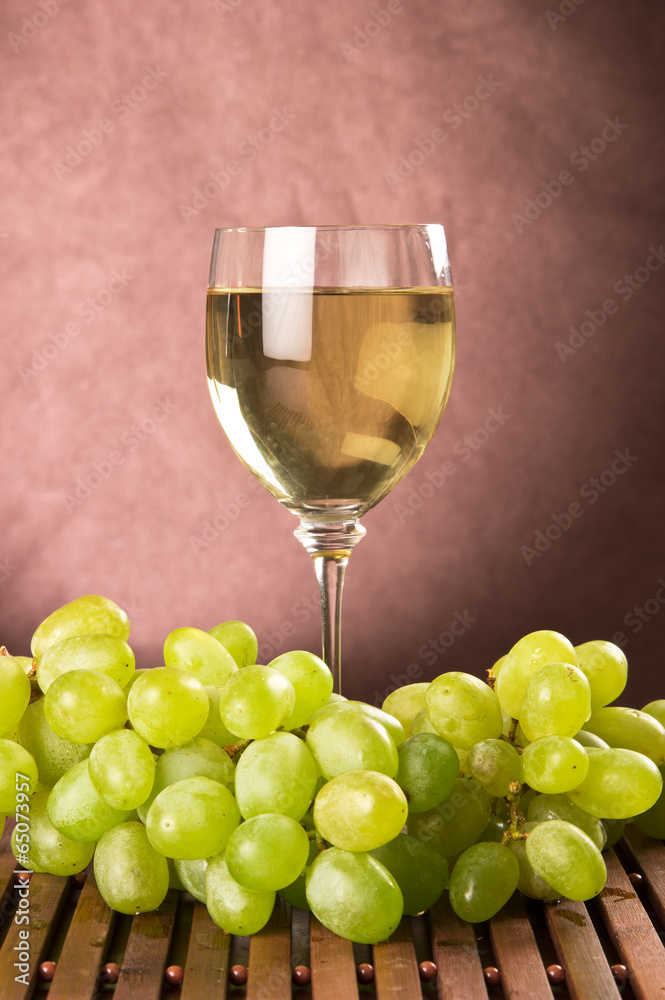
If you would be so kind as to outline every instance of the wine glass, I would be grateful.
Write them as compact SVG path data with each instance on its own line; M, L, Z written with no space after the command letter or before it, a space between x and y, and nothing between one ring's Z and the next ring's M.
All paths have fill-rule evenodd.
M295 534L313 558L321 595L323 658L333 673L336 692L341 688L340 649L341 602L344 573L352 549L366 533L358 519L396 486L422 454L436 428L448 398L454 365L454 309L450 267L443 226L421 224L217 229L214 235L207 303L207 366L209 385L217 416L234 450L260 483L301 521Z

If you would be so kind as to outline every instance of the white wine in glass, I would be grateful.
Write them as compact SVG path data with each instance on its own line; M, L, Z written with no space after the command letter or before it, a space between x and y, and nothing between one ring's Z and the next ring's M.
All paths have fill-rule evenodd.
M343 575L351 549L365 535L358 519L391 490L417 461L432 437L447 401L454 365L454 305L445 235L439 225L344 226L217 230L213 248L207 310L207 360L209 384L217 415L236 453L267 490L301 519L296 535L313 557L321 590L323 653L340 690L340 615Z

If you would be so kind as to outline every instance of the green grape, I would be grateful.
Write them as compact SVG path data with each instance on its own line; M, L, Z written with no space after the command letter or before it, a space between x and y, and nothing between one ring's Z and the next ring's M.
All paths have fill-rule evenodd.
M561 893L548 884L533 868L526 855L526 839L510 839L506 845L517 859L520 871L518 886L518 890L530 898L550 902L560 899ZM528 834L540 824L536 822L526 822L519 827L519 834Z
M7 814L14 815L16 811L18 789L29 794L33 792L38 780L38 769L35 760L27 750L16 742L5 739L0 739L0 814ZM28 785L27 789L23 787L24 783Z
M501 797L509 794L511 782L522 783L522 770L520 756L516 749L508 743L499 739L490 739L481 741L473 746L469 752L467 762L471 774L485 789L491 797Z
M88 595L76 599L53 612L38 626L31 640L31 650L35 658L39 659L49 647L66 639L86 635L113 635L127 641L131 627L126 613L111 600L97 595Z
M326 705L332 692L333 678L328 666L317 655L304 651L292 651L283 654L272 660L267 666L278 671L292 683L295 693L295 706L283 725L287 731L305 725L313 714Z
M642 708L642 712L650 715L658 721L661 725L665 727L665 699L661 699L650 702Z
M307 732L306 741L324 777L331 778L351 770L369 770L381 772L394 779L398 769L398 754L394 742L384 727L363 713L352 711L334 711L312 722Z
M178 781L193 777L205 777L217 782L231 790L235 775L235 766L226 752L216 744L201 737L197 737L189 743L167 750L158 757L155 763L154 780L149 795L138 807L139 818L145 823L148 811L157 795L166 788Z
M115 635L86 635L73 638L66 639L51 646L44 652L37 666L37 680L40 688L45 694L56 678L69 671L80 670L93 670L109 676L123 688L130 683L135 673L135 656L127 642Z
M636 751L648 757L658 766L665 762L665 728L656 718L647 713L625 707L612 706L599 708L593 712L586 725L586 729L602 739L611 747L617 747Z
M185 886L183 885L175 868L175 863L173 859L167 858L167 863L169 875L169 888L180 891L187 891Z
M601 738L594 734L582 729L577 732L574 736L574 739L581 745L587 749L609 749L609 745Z
M146 742L155 747L166 749L178 746L190 741L199 733L206 721L209 709L209 701L204 689L198 680L184 671L159 666L148 671L133 684L127 698L129 715L132 726Z
M585 780L589 767L589 758L585 748L570 737L548 736L530 743L524 750L521 759L523 780L532 788L540 792L554 794L564 793L573 789Z
M136 682L144 675L151 673L153 668L136 668L134 671L127 684L124 686L125 694L129 697L129 693Z
M71 839L82 842L96 841L108 830L127 819L127 811L116 809L104 802L91 780L88 768L88 760L84 759L72 767L56 784L50 794L47 805L49 820L55 828Z
M522 786L528 790L522 792L519 799L519 808L525 817L526 816L531 803L535 799L539 793L534 789L529 788L526 786Z
M226 847L226 859L229 872L238 883L246 888L262 891L283 889L297 879L304 869L309 855L309 839L303 827L295 820L283 815L265 813L248 819L233 831Z
M562 736L573 736L590 717L590 689L585 676L577 667L567 663L551 663L541 668L531 676L526 688L521 708L520 725L527 738L532 741L551 735Z
M386 697L381 707L383 711L397 719L401 724L406 734L408 734L412 723L418 713L425 710L425 694L429 686L429 682L420 682L406 685L398 688Z
M124 726L127 719L127 698L121 687L108 676L90 670L74 670L61 675L54 680L44 698L44 714L48 724L59 737L75 743L86 744L94 742L110 731Z
M600 821L604 829L606 838L605 844L603 849L608 850L616 844L621 839L626 823L625 819L614 820L610 819L604 819Z
M154 910L164 901L169 887L169 872L167 860L153 848L148 839L145 828L138 822L126 821L104 833L96 847L94 858L94 875L100 893L109 907L122 913L132 914Z
M396 930L403 913L403 898L398 883L385 867L368 853L353 853L333 847L320 853L309 869L306 880L307 900L317 919L338 936L363 944L372 944L386 939Z
M238 743L238 737L227 729L221 718L220 705L223 687L205 686L204 690L208 696L209 710L207 721L199 733L199 737L212 741L220 747L230 747Z
M288 885L278 891L278 895L291 905L296 907L301 910L309 911L310 907L306 895L306 879L309 868L319 853L316 840L309 840L309 847L308 856L305 867L296 879Z
M576 653L571 643L560 633L549 630L541 630L526 635L516 643L506 655L496 682L495 689L502 709L512 718L521 718L522 702L528 681L541 668L549 663L562 662L577 665Z
M450 878L449 890L451 907L460 918L471 923L480 923L493 917L509 900L517 888L521 870L516 857L506 846L494 843L478 843L464 850L456 862Z
M383 845L397 836L406 821L408 808L405 795L395 781L381 773L370 771L349 771L328 781L318 793L314 803L313 815L316 828L324 839L335 846L348 851L368 851Z
M206 902L209 914L214 922L226 932L238 936L248 936L257 933L265 926L273 912L276 895L274 891L256 891L242 887L233 878L229 872L224 853L209 860L206 872Z
M398 720L372 705L359 701L344 700L344 701L326 705L312 715L309 721L310 726L323 717L339 712L349 711L359 713L379 723L387 731L396 747L400 746L404 742L405 734L403 727Z
M211 857L224 850L231 834L240 822L240 814L234 798L230 791L218 782L203 776L183 779L168 786L155 797L148 811L145 824L150 842L160 853L168 857L191 860Z
M428 910L440 897L448 884L449 874L447 861L435 849L407 834L400 833L393 840L369 853L384 866L397 882L402 893L404 914L415 915Z
M450 795L433 809L426 812L409 814L407 825L408 833L433 847L449 861L453 860L467 848L476 842L487 826L491 817L491 799L474 778L458 778Z
M256 635L248 625L240 621L231 620L219 624L209 630L209 634L224 646L233 658L239 669L240 668L256 664L258 652L258 643Z
M25 674L29 674L31 673L34 661L32 657L19 655L13 657L14 659L19 665Z
M8 732L15 729L27 707L30 701L31 687L28 677L14 657L7 655L0 655L0 690L2 694L0 701L0 733Z
M49 789L75 764L89 756L91 750L90 746L64 740L55 733L48 724L44 715L44 699L39 699L28 706L19 724L17 732L17 740L33 757L37 765L40 781Z
M1 838L4 832L6 821L6 816L2 814L0 814L0 838Z
M592 841L601 852L605 846L606 834L601 821L578 807L564 794L537 794L528 805L527 818L530 823L537 823L557 819L566 821L580 828Z
M415 714L408 732L409 736L417 735L420 733L426 732L438 734L431 722L427 713L426 707Z
M497 815L493 815L490 820L485 829L478 839L479 842L490 842L501 843L505 832L508 828L506 821Z
M31 871L63 876L75 874L85 869L92 859L95 847L94 842L84 843L72 840L53 827L48 817L47 804L50 792L46 789L31 796L27 818L29 825L29 832L22 831L22 823L15 827L12 836L12 850L15 856L20 855L24 857L24 867Z
M347 701L346 697L336 692L332 692L327 703L330 704L342 701Z
M587 900L597 895L604 887L607 874L605 864L600 851L587 835L575 825L562 820L551 820L538 824L528 835L526 842L526 855L534 870L550 885L561 894L572 900Z
M662 776L656 765L647 757L637 752L618 748L613 748L606 750L594 750L589 755L589 771L586 779L574 789L567 793L576 805L598 818L625 819L646 811L657 801L662 789Z
M410 812L422 812L430 809L442 801L451 793L459 772L459 761L454 747L446 740L436 734L422 733L408 738L398 749L399 766L395 780L405 793Z
M660 840L665 839L665 788L655 803L646 811L634 817L634 821L635 825L649 836ZM665 777L665 765L661 765L659 768L661 776Z
M117 729L102 737L94 746L89 756L89 775L98 792L107 804L115 808L128 811L136 808L144 802L152 789L155 771L155 763L150 748L137 733L126 729Z
M184 889L189 892L193 897L204 904L206 901L206 873L208 864L207 859L173 859L173 864L178 877Z
M309 808L315 793L318 774L316 762L306 744L292 733L276 732L263 739L254 741L242 754L236 766L235 781L235 793L241 814L246 819L261 813L278 813L300 821Z
M234 674L224 686L220 702L220 711L223 724L232 732L243 739L261 739L279 728L292 713L296 698L293 684L279 671L263 666L248 666Z
M238 668L232 656L218 640L208 633L197 628L186 627L173 630L167 637L164 644L164 660L166 667L185 671L195 677L205 686L223 686L230 677L237 672Z
M494 679L495 682L498 677L501 669L506 659L507 654L504 654L494 663L489 672L489 676Z
M601 640L595 640L576 646L575 650L580 668L589 680L591 695L591 707L593 711L614 701L624 690L627 679L627 660L622 650L612 642Z
M490 687L471 674L453 671L440 675L431 682L426 694L426 704L428 716L438 733L457 747L468 750L479 741L500 737L502 728L502 713L497 697Z

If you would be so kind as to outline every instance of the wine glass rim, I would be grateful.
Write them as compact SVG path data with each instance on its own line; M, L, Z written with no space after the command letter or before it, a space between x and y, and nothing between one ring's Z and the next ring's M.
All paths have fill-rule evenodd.
M231 227L217 227L214 232L219 233L265 232L270 230L311 229L330 231L377 230L401 230L430 228L435 225L443 227L443 223L387 223L385 224L338 224L283 226L253 226Z

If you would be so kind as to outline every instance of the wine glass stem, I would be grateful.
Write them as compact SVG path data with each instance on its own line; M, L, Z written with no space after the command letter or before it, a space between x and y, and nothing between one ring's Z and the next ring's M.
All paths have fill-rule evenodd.
M313 516L300 518L300 526L294 533L313 558L320 591L322 626L322 656L333 675L333 690L341 694L341 613L342 593L345 571L351 551L364 536L366 531L356 520L335 522L325 521Z

